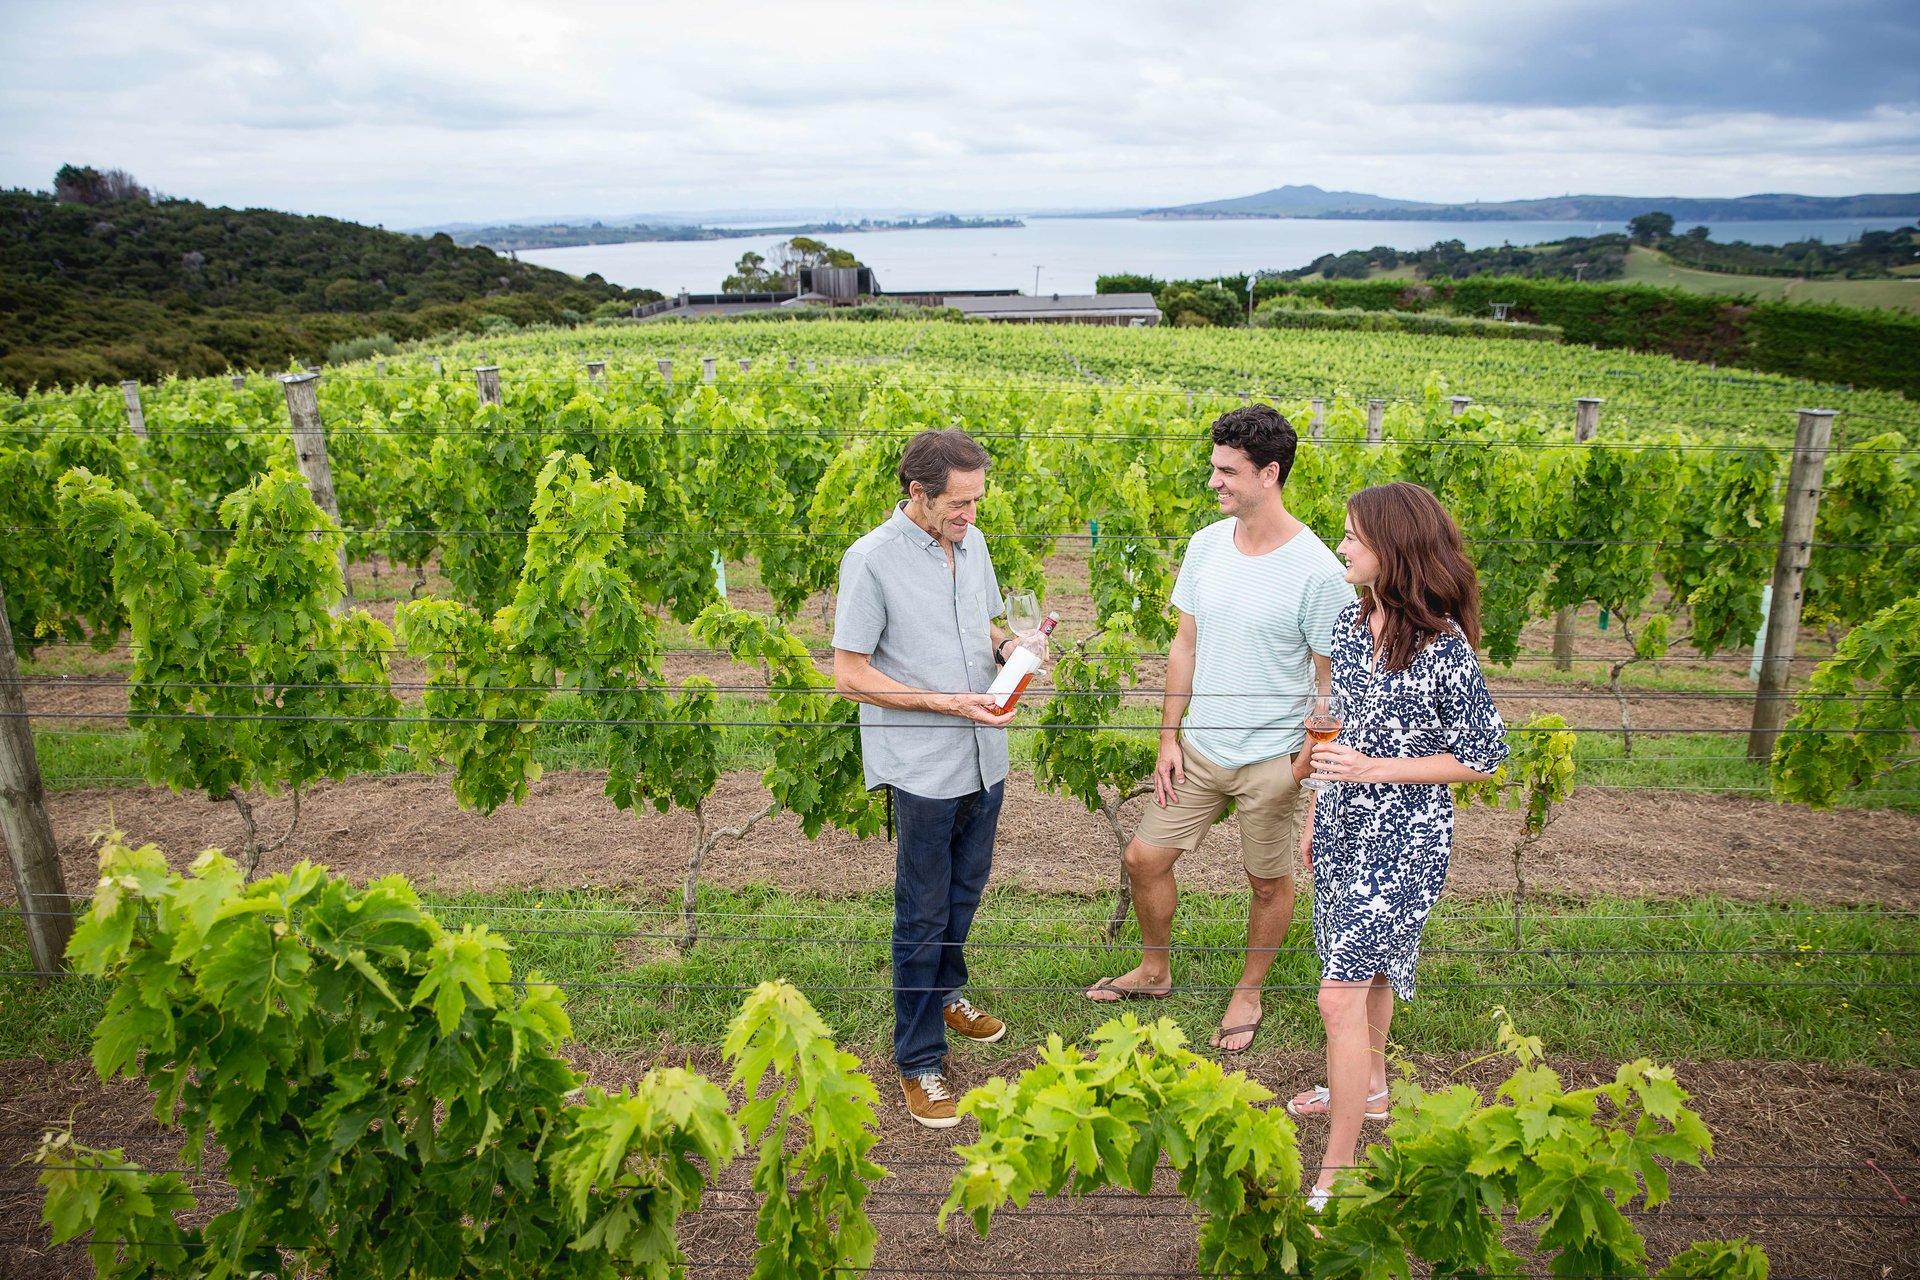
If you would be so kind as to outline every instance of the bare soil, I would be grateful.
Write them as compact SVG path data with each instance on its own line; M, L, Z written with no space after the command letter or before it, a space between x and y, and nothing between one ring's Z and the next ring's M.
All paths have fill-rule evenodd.
M1702 1172L1683 1167L1674 1174L1670 1207L1635 1218L1659 1264L1695 1240L1745 1236L1768 1250L1775 1276L1859 1280L1920 1276L1920 1213L1899 1199L1920 1189L1920 1072L1808 1067L1756 1062L1680 1063L1679 1076L1714 1136L1714 1154ZM974 1139L972 1124L939 1134L914 1126L883 1069L879 1074L883 1137L873 1156L891 1172L870 1203L880 1238L875 1262L890 1275L938 1280L971 1270L1083 1275L1176 1274L1194 1269L1196 1231L1188 1207L1165 1172L1152 1199L1108 1191L1083 1200L1039 1200L996 1217L989 1239L980 1242L965 1219L937 1232L934 1217L959 1166L951 1148ZM76 1133L91 1146L125 1148L130 1160L152 1167L177 1167L178 1139L151 1118L144 1089L125 1080L101 1086L85 1061L0 1061L0 1273L22 1280L91 1276L79 1250L50 1248L38 1218L41 1195L19 1163L31 1153L43 1126L73 1118ZM754 1248L750 1167L742 1161L713 1176L702 1210L682 1220L680 1241L696 1264L746 1265ZM574 1053L576 1065L610 1089L637 1080L655 1062L692 1063L714 1079L727 1074L710 1052L676 1049L653 1056ZM1320 1053L1304 1048L1253 1054L1239 1066L1281 1098L1321 1078ZM1488 1093L1509 1067L1429 1058L1416 1064L1429 1089L1467 1080ZM204 1193L200 1219L233 1204L217 1150L191 1182ZM1609 1062L1556 1061L1569 1088L1612 1078ZM1308 1122L1301 1127L1303 1164L1316 1168L1325 1128ZM979 1084L984 1073L955 1062L956 1083ZM1009 1074L1033 1064L1029 1055L999 1066Z
M1571 799L1527 858L1529 888L1578 898L1620 896L1666 899L1711 894L1742 901L1920 906L1920 814L1866 810L1815 811L1765 801L1713 795L1589 793ZM458 808L444 775L363 776L308 789L295 836L262 863L267 872L310 858L358 881L396 872L441 890L596 885L652 897L678 887L695 826L689 813L618 812L604 796L604 774L556 771L536 782L527 804L483 816ZM58 792L47 799L70 891L84 893L96 879L92 834L113 826L137 843L154 842L182 867L208 845L238 851L244 838L234 806L148 787ZM1036 791L1026 774L1012 776L996 846L995 885L1090 895L1115 885L1118 849L1105 820L1072 801ZM723 843L708 856L703 879L728 888L760 883L827 895L886 890L895 872L892 846L882 837L862 841L830 830L809 842L790 815L763 822L744 841ZM1477 809L1460 812L1450 892L1468 897L1509 893L1516 813ZM1235 821L1229 817L1179 866L1183 886L1224 891L1244 887ZM745 818L767 803L757 774L725 775L707 806L711 823ZM279 834L292 816L290 799L260 800L256 817L264 840ZM1138 799L1122 813L1129 827L1146 799Z

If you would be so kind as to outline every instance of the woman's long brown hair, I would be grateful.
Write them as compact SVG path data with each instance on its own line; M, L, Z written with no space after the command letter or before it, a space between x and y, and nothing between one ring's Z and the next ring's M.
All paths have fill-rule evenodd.
M1347 501L1351 532L1380 562L1376 579L1361 601L1359 625L1367 625L1375 609L1383 614L1379 651L1380 670L1403 671L1424 648L1455 623L1476 648L1481 638L1479 615L1480 594L1475 569L1465 553L1458 525L1430 491L1414 483L1396 482L1360 490Z

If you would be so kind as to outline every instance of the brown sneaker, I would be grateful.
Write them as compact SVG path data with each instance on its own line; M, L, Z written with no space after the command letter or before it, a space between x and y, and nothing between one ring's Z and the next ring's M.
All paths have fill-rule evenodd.
M982 1043L991 1043L1000 1040L1006 1033L1006 1026L1002 1021L973 1007L964 997L956 997L943 1011L945 1024L951 1030L967 1039Z
M915 1077L903 1078L901 1083L909 1111L915 1121L925 1127L936 1129L950 1128L958 1125L957 1100L940 1072L927 1072Z

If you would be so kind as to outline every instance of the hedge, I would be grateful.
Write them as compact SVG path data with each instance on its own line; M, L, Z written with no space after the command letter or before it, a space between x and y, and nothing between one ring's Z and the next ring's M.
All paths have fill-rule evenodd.
M1920 317L1900 312L1793 303L1757 302L1751 298L1703 295L1627 284L1585 284L1513 277L1476 276L1466 279L1411 283L1399 280L1337 281L1303 283L1262 282L1255 295L1293 294L1313 298L1332 308L1414 312L1443 308L1470 314L1486 314L1494 302L1512 303L1508 315L1521 321L1558 327L1567 341L1666 354L1828 382L1891 389L1920 397Z
M1303 310L1276 308L1257 310L1253 327L1387 332L1530 341L1561 342L1564 333L1556 326L1499 321L1488 318L1383 311L1354 308Z

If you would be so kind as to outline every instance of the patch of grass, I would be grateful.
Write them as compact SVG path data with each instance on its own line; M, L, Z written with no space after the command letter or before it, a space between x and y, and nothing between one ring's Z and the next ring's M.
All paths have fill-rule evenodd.
M48 645L37 650L32 657L17 659L18 667L22 677L83 676L99 678L131 675L132 659L124 650L100 652L84 647L59 647Z
M1632 246L1626 263L1623 281L1704 294L1743 295L1771 301L1797 301L1920 311L1920 281L1909 279L1799 279L1787 277L1737 275L1702 271L1674 264L1662 254L1641 246Z
M1920 918L1881 911L1766 907L1713 900L1530 904L1523 950L1515 950L1510 905L1494 900L1443 901L1427 930L1417 999L1399 1008L1394 1041L1421 1053L1468 1052L1485 1046L1488 1010L1499 1004L1561 1054L1607 1058L1744 1058L1900 1067L1920 1066L1920 1042L1899 1030L1920 1020ZM435 898L443 924L483 922L512 941L516 976L537 969L567 990L576 1039L604 1051L718 1044L745 986L784 977L806 991L843 1041L882 1055L891 1037L890 894L824 899L761 888L701 891L701 942L684 954L673 944L681 929L673 909L592 887L563 891L526 889ZM972 997L1014 1027L999 1046L965 1046L966 1058L988 1065L1025 1051L1050 1032L1081 1040L1119 1010L1083 1000L1081 988L1136 963L1137 939L1108 946L1099 932L1109 904L1099 899L992 890L968 945ZM1165 1001L1125 1006L1144 1016L1170 1016L1202 1042L1239 972L1247 896L1189 893L1176 922L1175 994ZM0 979L0 1056L66 1057L84 1053L104 1002L104 986L91 980ZM1312 1048L1323 1043L1313 993L1318 974L1305 899L1269 980L1261 1048ZM0 969L28 967L20 917L0 916Z
M139 734L131 731L89 731L37 730L33 737L45 787L51 792L97 787L136 786L144 784L144 754Z
M1576 747L1576 787L1654 787L1765 798L1770 795L1768 768L1745 758L1745 737L1739 734L1668 734L1635 732L1633 757L1625 756L1623 735L1596 731L1579 734ZM143 784L142 753L138 733L44 730L35 734L45 784L50 791ZM596 770L604 767L609 727L561 722L592 718L578 695L558 692L547 705L548 723L536 735L534 757L544 770ZM735 722L719 728L723 769L760 772L772 764L772 710L766 702L740 695L722 695L717 718ZM1907 770L1841 797L1839 807L1920 812L1920 772ZM417 756L409 743L413 726L410 721L394 724L391 749L375 775L441 772L435 762ZM1145 733L1159 726L1159 707L1137 702L1121 706L1111 724ZM1038 733L1025 729L1009 734L1010 764L1017 771L1030 771ZM1616 715L1611 701L1593 701L1593 723L1606 723Z

